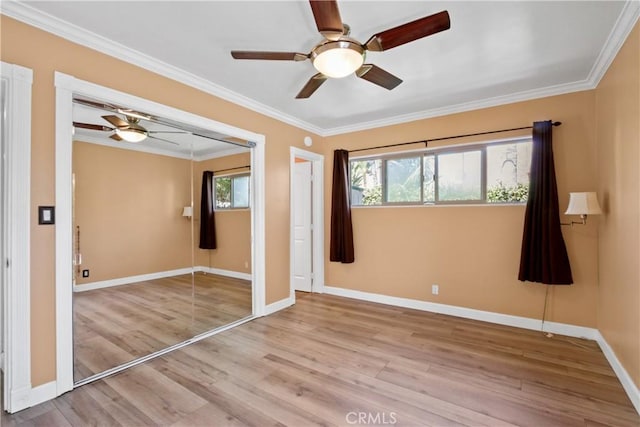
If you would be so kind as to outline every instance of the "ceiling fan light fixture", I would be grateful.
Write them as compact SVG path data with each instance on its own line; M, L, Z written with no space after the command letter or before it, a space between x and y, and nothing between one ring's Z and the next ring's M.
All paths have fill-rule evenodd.
M147 138L147 134L146 130L139 129L133 128L126 129L116 129L115 132L119 137L128 142L135 143L141 142Z
M343 78L353 73L363 65L365 58L365 51L363 47L357 43L347 40L336 41L325 43L315 48L311 53L311 59L314 66L319 72L326 76L333 78Z

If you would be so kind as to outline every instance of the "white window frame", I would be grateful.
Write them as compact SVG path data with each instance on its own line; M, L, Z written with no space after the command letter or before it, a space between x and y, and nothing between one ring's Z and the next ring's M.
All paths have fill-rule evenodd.
M527 136L456 145L413 150L375 155L366 155L349 158L349 169L351 173L351 162L362 161L381 160L381 172L382 200L380 204L372 205L351 205L356 208L368 208L402 206L431 206L454 205L486 205L490 206L509 205L522 205L527 202L487 202L487 147L529 142L533 140L530 136ZM437 156L442 155L466 152L481 151L481 174L480 178L481 194L480 199L457 200L438 200L438 163ZM420 191L422 202L389 202L385 200L386 176L386 161L394 159L406 159L414 157L421 157L420 167L422 180ZM435 158L434 182L435 188L435 201L424 201L424 158L432 154Z
M214 175L213 195L214 201L214 211L226 211L243 210L247 210L251 209L251 187L249 184L248 191L248 206L234 207L233 204L233 180L236 178L245 177L249 177L251 179L251 172L240 172L238 173L227 174L221 175ZM217 207L217 186L216 184L217 180L222 178L231 178L231 184L230 195L231 205L228 207Z

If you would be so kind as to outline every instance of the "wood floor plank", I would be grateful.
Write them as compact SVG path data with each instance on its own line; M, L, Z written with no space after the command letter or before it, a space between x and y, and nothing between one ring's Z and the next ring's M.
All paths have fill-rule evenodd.
M521 426L544 427L601 426L640 427L640 418L596 343L562 336L550 338L539 332L325 295L297 293L295 307L244 324L157 358L120 374L81 387L54 400L13 415L2 414L3 426L47 425L56 426L114 425L129 426L165 425L184 426L214 425L245 426L350 426L360 416L370 424L389 424L415 426ZM95 319L83 318L85 339L89 339L91 328L102 329L101 339L107 340L106 351L133 351L129 345L119 341L105 324L122 333L127 315L96 325ZM182 331L178 325L196 325L195 316L208 317L198 306L186 316L171 308L173 279L160 285L167 290L165 314L172 319L164 332L166 340ZM121 307L117 297L106 307L95 307L102 314ZM134 335L142 346L150 344L148 336ZM145 315L130 315L131 319L143 319Z
M233 322L250 315L252 311L251 285L248 281L216 275L196 273L193 278L190 274L95 290L74 293L74 381L79 380L189 339L199 334Z

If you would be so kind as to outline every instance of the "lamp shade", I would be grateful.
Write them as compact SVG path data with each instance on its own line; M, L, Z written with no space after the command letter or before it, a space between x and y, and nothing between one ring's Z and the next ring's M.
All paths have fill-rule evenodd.
M598 202L596 192L576 192L574 193L570 193L570 198L567 210L566 210L565 214L572 215L594 215L601 214L602 212Z
M192 217L193 211L191 206L187 206L183 208L183 211L182 216L185 217Z

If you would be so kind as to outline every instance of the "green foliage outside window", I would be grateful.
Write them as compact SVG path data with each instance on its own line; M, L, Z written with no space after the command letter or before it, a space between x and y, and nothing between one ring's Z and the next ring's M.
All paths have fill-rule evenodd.
M526 202L528 197L528 184L519 183L515 186L506 187L500 180L497 185L487 189L487 201L490 203L505 203Z

